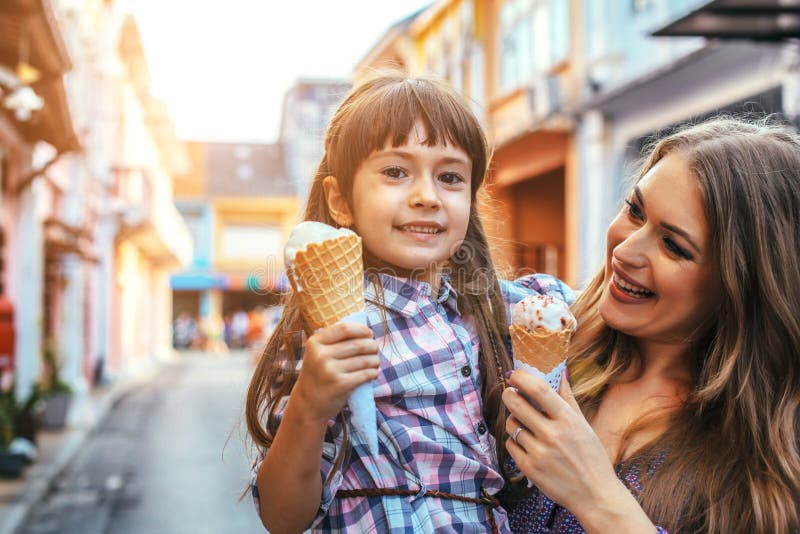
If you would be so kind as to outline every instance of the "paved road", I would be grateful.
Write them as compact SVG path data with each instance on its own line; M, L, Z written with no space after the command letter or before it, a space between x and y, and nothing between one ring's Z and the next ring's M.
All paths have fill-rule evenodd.
M194 533L237 533L264 532L248 496L240 503L237 499L247 484L249 463L241 436L244 431L242 413L243 401L251 369L249 358L245 355L218 357L199 354L184 354L176 363L168 365L154 382L133 392L119 402L59 479L45 501L34 512L17 534Z

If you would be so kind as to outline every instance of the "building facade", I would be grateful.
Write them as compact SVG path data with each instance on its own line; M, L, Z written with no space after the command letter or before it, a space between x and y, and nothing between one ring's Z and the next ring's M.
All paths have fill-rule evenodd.
M301 79L296 82L287 92L284 98L279 140L286 174L295 191L300 198L307 198L310 184L323 153L324 136L327 125L336 109L345 97L351 86L349 82L341 80Z
M3 284L15 306L17 396L24 399L46 372L42 359L47 351L55 355L61 377L80 397L100 380L111 379L167 354L170 350L170 298L168 272L190 259L191 237L172 202L171 176L187 161L163 106L149 92L149 75L136 24L117 1L5 2L0 10L0 47L25 52L11 57L14 64L3 67L0 83L6 96L27 83L43 101L28 98L30 120L5 106L2 120L3 169L2 222L4 237Z
M174 274L171 279L173 294L173 315L186 314L193 317L202 325L240 310L246 311L279 303L281 293L287 289L283 269L283 246L299 217L299 201L285 171L281 147L277 144L215 143L192 142L187 145L190 156L190 172L178 177L175 183L176 201L183 218L190 230L194 244L194 255L189 268Z
M796 123L800 106L797 47L790 44L722 41L697 37L653 37L653 33L705 4L706 0L440 0L392 26L354 69L356 81L375 67L396 65L411 74L430 73L447 79L472 102L494 150L488 185L490 204L484 207L495 262L507 276L531 270L552 273L579 287L602 265L606 227L619 207L636 163L648 139L679 124L721 113L776 113Z

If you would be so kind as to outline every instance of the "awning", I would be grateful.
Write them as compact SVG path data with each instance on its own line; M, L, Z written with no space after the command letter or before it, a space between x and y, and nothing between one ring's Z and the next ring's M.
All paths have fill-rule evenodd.
M96 263L100 262L97 254L93 249L93 239L91 230L86 227L73 226L54 218L49 218L44 221L44 244L46 252L55 257L61 256L65 254L75 254L85 261Z
M253 273L240 275L223 273L191 272L178 273L171 275L170 280L171 289L179 291L188 291L192 290L199 291L213 289L240 291L248 291L256 293L282 293L289 290L289 283L284 270L275 275L257 274Z
M780 41L787 39L800 37L800 0L713 0L653 33L654 36L689 36L728 39L744 39L768 41Z
M72 66L49 0L1 0L0 5L0 63L12 70L22 61L34 67L41 77L30 85L44 101L44 107L37 111L29 121L16 121L12 112L0 105L0 110L28 141L44 140L55 147L59 152L78 150L80 145L73 126L62 77ZM3 87L3 92L7 94L14 87Z
M224 289L227 285L227 280L225 275L213 273L179 273L171 275L170 280L170 287L174 290L204 290L217 288Z

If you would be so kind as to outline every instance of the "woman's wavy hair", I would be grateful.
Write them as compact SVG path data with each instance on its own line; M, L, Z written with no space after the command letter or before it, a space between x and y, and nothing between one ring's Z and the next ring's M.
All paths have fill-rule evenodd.
M502 374L511 368L504 342L507 326L505 308L479 211L482 187L491 155L483 131L464 98L443 81L428 77L409 77L393 72L380 72L370 79L353 88L332 117L325 136L323 156L314 177L306 207L304 219L339 226L329 212L322 182L328 176L335 176L352 212L353 178L362 162L372 153L390 143L392 147L404 146L418 121L424 125L429 147L441 143L462 148L471 159L471 207L465 239L452 253L449 263L450 281L457 293L459 310L474 318L480 341L480 369L482 376L483 413L497 445L498 462L506 479L510 476L504 442L504 425L507 414L501 399ZM263 451L270 447L278 428L278 413L281 399L289 395L297 378L295 368L302 351L303 336L312 334L299 311L295 298L290 293L286 298L284 312L257 365L248 390L245 413L249 434L256 447ZM365 271L383 294L377 271L385 271L386 267L364 250ZM345 442L336 459L337 466L345 461L350 442L345 431Z
M680 154L700 186L722 293L717 309L690 350L693 385L687 399L676 409L658 414L647 422L665 424L662 434L636 451L626 450L631 436L648 424L633 424L626 433L621 453L645 464L663 455L663 463L645 482L639 500L651 520L673 532L738 532L787 533L800 528L800 453L800 213L800 140L796 133L767 119L754 122L723 116L682 129L652 145L636 181L668 154ZM586 414L592 414L608 385L616 382L640 357L631 338L604 325L598 306L605 274L601 269L573 306L580 325L574 344L574 352L569 365L577 397Z

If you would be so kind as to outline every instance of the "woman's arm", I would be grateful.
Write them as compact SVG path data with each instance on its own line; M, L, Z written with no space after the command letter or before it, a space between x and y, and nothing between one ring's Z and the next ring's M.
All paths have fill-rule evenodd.
M503 400L511 414L507 422L507 433L517 439L509 439L506 443L509 452L525 476L552 500L569 510L588 533L621 532L640 533L657 531L636 500L618 478L601 442L582 414L573 396L566 377L561 377L560 394L553 391L544 380L523 372L514 372L509 379L510 387L503 393ZM536 409L515 388L542 407L544 413Z
M274 534L302 531L309 527L319 508L322 492L322 484L320 467L323 443L328 421L342 409L350 393L359 385L377 378L379 361L377 345L368 327L352 323L342 323L320 330L308 339L304 353L302 369L287 404L276 436L258 471L256 481L259 497L261 519L267 529Z

